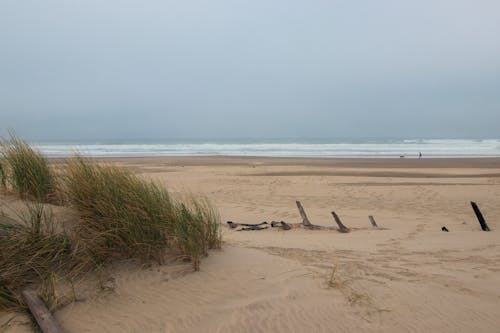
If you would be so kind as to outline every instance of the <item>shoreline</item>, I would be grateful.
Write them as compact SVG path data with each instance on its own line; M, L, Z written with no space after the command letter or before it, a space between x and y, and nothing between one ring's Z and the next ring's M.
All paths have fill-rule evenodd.
M291 165L298 166L300 165L309 166L345 168L500 168L500 157L481 157L477 158L469 157L410 158L382 158L378 157L370 158L308 157L270 157L248 156L225 156L216 155L212 156L142 156L120 157L103 157L81 156L83 157L105 162L131 164L140 163L156 163L165 164L171 166L219 166L230 165L235 166L239 165L243 166L255 163L260 166L282 166ZM49 160L57 164L71 157L48 157Z

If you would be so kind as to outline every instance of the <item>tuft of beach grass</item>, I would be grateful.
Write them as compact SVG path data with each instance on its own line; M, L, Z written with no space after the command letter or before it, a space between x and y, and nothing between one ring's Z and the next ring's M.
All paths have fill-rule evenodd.
M5 168L3 164L3 162L1 158L0 159L0 188L4 190L8 189L7 188L7 178Z
M26 206L26 210L18 215L22 223L17 224L5 223L0 223L0 270L0 309L14 309L20 307L22 303L20 296L20 291L27 286L49 285L56 274L70 278L78 275L89 261L85 259L85 253L76 248L70 234L56 229L51 210L41 203L34 203L28 202ZM55 298L53 288L46 291L44 295L47 302Z
M196 270L199 266L199 259L211 248L220 247L219 217L211 205L193 198L188 204L175 201L163 187L139 177L125 169L110 165L104 165L82 157L76 157L68 161L65 172L64 189L67 200L81 213L83 220L78 227L78 233L82 239L90 243L89 247L95 259L104 261L114 258L138 258L144 260L155 260L161 263L167 250L176 251L179 255L191 259Z
M31 199L25 202L25 209L17 212L19 221L8 219L0 220L0 309L14 310L24 307L19 293L26 287L37 288L50 308L57 307L59 300L56 294L56 283L63 280L72 284L77 277L100 268L116 260L134 258L145 262L156 261L161 264L167 254L190 260L195 270L199 270L201 257L208 255L208 249L221 248L221 238L220 217L215 207L205 198L192 196L183 201L173 199L164 187L142 178L123 168L98 163L93 160L77 156L66 161L65 167L55 175L44 157L22 140L12 136L9 140L1 142L0 185L18 192L22 198ZM79 221L69 232L55 223L50 206L44 204L57 196L59 203L69 204L80 213Z
M0 139L0 182L3 189L9 186L12 190L20 195L24 199L28 199L43 202L56 202L57 193L56 178L45 157L37 150L33 148L23 140L11 134L9 139Z

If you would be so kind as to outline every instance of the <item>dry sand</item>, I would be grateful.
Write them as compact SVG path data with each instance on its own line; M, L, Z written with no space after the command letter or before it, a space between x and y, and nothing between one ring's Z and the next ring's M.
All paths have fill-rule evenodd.
M203 192L219 207L222 219L248 223L273 220L300 221L294 200L300 200L313 223L328 226L335 225L329 211L335 210L352 232L347 234L329 231L290 230L236 231L223 226L224 245L222 251L213 251L202 263L201 272L192 272L190 264L178 263L141 269L131 263L113 267L107 290L84 298L61 309L54 314L67 332L477 332L500 332L500 237L498 221L500 216L500 159L312 159L207 157L203 158L133 158L107 160L128 167L138 173L164 183L174 194ZM492 231L483 233L470 207L470 200L477 201ZM26 319L18 314L7 328L7 332L30 329L20 324ZM367 215L373 215L384 230L372 230ZM0 314L0 324L11 317ZM441 226L446 226L451 232L441 232Z

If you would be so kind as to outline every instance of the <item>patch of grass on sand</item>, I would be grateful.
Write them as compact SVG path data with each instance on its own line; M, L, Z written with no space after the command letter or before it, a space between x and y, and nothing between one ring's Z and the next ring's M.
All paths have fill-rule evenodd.
M33 148L23 140L13 135L8 139L1 139L0 142L0 182L3 188L9 186L23 198L43 202L55 202L57 194L56 178L45 157L38 151Z
M88 264L85 253L76 247L70 236L64 232L56 230L51 211L44 205L40 203L26 203L26 213L18 215L23 222L18 224L4 223L0 222L0 309L13 309L19 307L22 303L19 295L21 290L29 285L42 286L49 284L54 275L64 276L68 278L75 276ZM43 297L47 300L54 299L54 294L46 293Z
M68 162L65 172L65 193L68 201L82 214L83 222L79 225L78 235L88 243L88 247L97 261L105 261L115 258L139 258L145 260L156 260L161 263L167 249L176 251L178 255L191 259L196 270L201 256L207 254L208 249L220 247L219 219L214 208L206 202L192 198L187 204L175 201L163 187L143 179L125 169L114 166L99 164L93 160L77 157Z
M27 287L37 288L49 307L54 307L57 302L55 295L55 282L61 279L71 283L80 275L94 270L116 260L135 258L145 262L156 261L162 264L167 254L192 261L195 270L199 269L200 259L207 254L209 249L220 248L221 244L220 219L216 209L206 200L192 196L183 201L173 199L166 189L155 183L141 178L126 169L104 164L77 156L67 161L63 170L59 170L57 181L45 158L21 139L11 136L10 140L1 142L0 184L19 193L21 197L36 201L27 201L24 213L18 213L22 223L0 216L0 309L15 309L21 307L23 303L19 297L21 290ZM54 223L51 211L45 204L57 196L59 202L71 205L80 213L80 220L67 232Z

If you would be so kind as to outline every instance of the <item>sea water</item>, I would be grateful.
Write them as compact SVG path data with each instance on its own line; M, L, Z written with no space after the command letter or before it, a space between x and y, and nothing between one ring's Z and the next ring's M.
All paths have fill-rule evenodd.
M247 139L243 140L159 140L155 141L147 140L120 140L96 142L83 141L79 142L32 142L45 155L52 157L61 157L70 156L76 153L87 156L102 157L198 156L232 156L287 157L358 157L418 158L420 153L424 157L493 157L500 156L500 139L270 139L266 140Z

